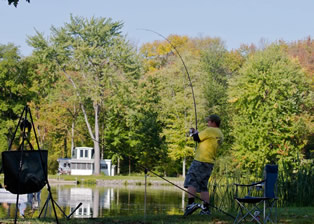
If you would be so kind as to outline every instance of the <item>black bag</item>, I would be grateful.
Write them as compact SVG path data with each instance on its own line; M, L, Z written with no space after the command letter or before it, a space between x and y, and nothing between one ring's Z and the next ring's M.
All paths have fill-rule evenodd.
M39 191L46 185L47 173L47 164L48 150L23 150L21 151L6 151L2 152L2 165L4 176L4 182L5 188L9 191L14 194L21 194L34 193ZM20 162L23 164L20 170Z

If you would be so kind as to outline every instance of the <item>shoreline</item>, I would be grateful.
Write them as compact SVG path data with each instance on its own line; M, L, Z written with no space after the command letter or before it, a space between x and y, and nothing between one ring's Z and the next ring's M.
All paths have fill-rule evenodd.
M107 179L109 180L103 179L96 179L94 185L99 186L126 186L130 185L145 186L145 182L144 180L140 180L122 179ZM82 178L75 180L68 180L52 178L47 179L51 185L77 185L84 184L84 178ZM171 186L173 185L167 182L168 181L160 180L149 180L148 178L147 182L147 186ZM183 182L185 181L181 180L183 181L171 181L171 183L183 188Z

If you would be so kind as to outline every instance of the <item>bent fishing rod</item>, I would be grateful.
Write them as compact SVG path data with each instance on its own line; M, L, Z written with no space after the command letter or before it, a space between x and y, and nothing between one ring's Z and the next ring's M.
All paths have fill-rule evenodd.
M180 53L172 42L167 38L161 34L153 30L149 29L138 29L141 30L151 32L161 37L168 42L173 49L177 54L181 61L183 65L189 81L191 89L194 107L195 119L195 128L197 131L197 113L196 102L195 97L194 90L190 74L186 65ZM169 183L185 192L202 201L207 203L207 202L202 199L196 195L189 192L183 188L173 183L165 178L150 170L148 170L149 172L162 179ZM208 203L210 205L209 206L213 208L234 219L236 218L232 215ZM197 142L195 142L195 152L197 147ZM147 168L140 165L140 166L146 170Z
M161 34L153 30L149 29L144 29L138 29L144 31L151 32L161 37L168 42L173 49L176 53L180 59L182 63L189 81L189 82L191 89L193 101L194 106L195 122L195 129L197 130L198 125L197 116L197 110L195 97L193 85L192 83L190 74L186 65L183 59L183 58L173 43L167 38Z
M149 172L165 181L183 191L189 194L197 199L198 199L203 202L208 204L211 207L228 216L232 218L233 219L235 219L236 218L232 215L211 204L207 202L201 198L197 195L189 192L185 189L176 184L161 176L155 172L145 166L138 164L138 166L142 168L145 172L145 175L148 171ZM74 130L76 131L82 135L87 137L91 139L96 142L102 146L106 145L105 144L100 142L88 135L87 135L76 129ZM129 155L127 155L131 158L135 159L133 156ZM71 115L73 114L70 111Z

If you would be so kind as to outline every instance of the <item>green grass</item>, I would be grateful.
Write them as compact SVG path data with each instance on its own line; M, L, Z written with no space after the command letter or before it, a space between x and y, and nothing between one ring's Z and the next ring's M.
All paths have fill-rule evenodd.
M137 185L141 185L144 184L145 179L144 175L137 175L127 176L129 175L123 176L122 175L116 176L109 176L101 175L85 176L65 175L60 175L62 176L56 175L49 175L48 178L51 179L58 179L68 181L76 181L80 184L92 185L96 185L96 180L118 180L123 181L123 183L127 185L129 181L131 181ZM162 185L169 185L169 183L156 176L148 176L147 179L148 185L151 185L152 180L153 181L157 181ZM185 178L179 177L180 178L174 177L166 177L166 179L172 182L180 181L183 182Z
M100 218L81 219L77 219L73 218L69 220L63 219L59 219L59 223L76 224L102 224L106 223L127 224L161 224L168 223L172 224L176 223L185 224L191 223L196 224L226 224L233 223L232 219L226 216L218 214L215 214L211 216L200 216L195 214L185 218L181 215L147 215L146 217L137 215L135 216L130 215L128 216L116 216ZM309 224L314 223L314 211L313 207L304 207L300 208L282 208L278 209L278 223L289 224L295 224L293 223L302 224ZM19 219L17 223L26 224L47 224L56 223L54 218L40 219ZM8 223L12 223L15 221L12 219L6 219L0 221L0 223L6 224Z
M84 179L91 179L110 180L144 180L144 174L142 175L130 175L132 176L124 175L113 176L99 175L84 176L68 175L60 175L62 176L56 175L50 175L49 173L48 178L51 178L56 179L60 177L61 179L68 180L74 180L83 178ZM171 181L172 180L184 180L184 178L182 177L164 177L167 179ZM147 177L152 180L162 180L161 178L151 175Z

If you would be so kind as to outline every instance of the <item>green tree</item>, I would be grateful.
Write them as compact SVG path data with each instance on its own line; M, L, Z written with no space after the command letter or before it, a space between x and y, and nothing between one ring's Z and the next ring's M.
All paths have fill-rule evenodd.
M8 4L11 5L13 2L13 4L16 8L19 2L19 0L8 0ZM26 2L30 3L30 0L26 0Z
M123 25L121 22L114 22L110 19L102 18L91 18L90 20L80 17L70 17L70 23L65 23L64 27L58 28L52 27L50 39L46 40L43 35L38 32L35 36L29 38L28 43L34 47L34 56L40 58L41 62L55 68L55 73L64 75L72 85L75 94L79 102L90 137L93 141L95 153L95 174L99 174L100 170L100 139L99 114L102 109L104 100L109 97L112 90L111 86L115 80L115 76L138 76L138 70L139 66L134 49L130 45L121 34L121 30ZM89 113L88 108L92 108L93 112ZM94 125L94 131L92 128L92 121Z
M185 70L178 56L174 55L169 59L167 64L155 74L160 81L161 85L160 95L161 97L161 107L160 116L164 125L163 134L165 137L168 149L168 155L171 161L182 161L182 173L178 169L176 172L181 173L185 176L186 165L186 161L193 156L195 145L191 138L187 136L188 129L195 126L194 103L190 84ZM191 47L179 52L183 58L187 67L188 67L195 95L197 111L197 115L203 114L202 111L203 107L200 95L200 86L199 55L194 55L194 48Z
M217 114L221 117L222 121L221 128L224 134L225 142L223 146L224 149L229 149L232 141L230 134L231 129L229 122L230 119L229 114L230 114L228 100L227 90L229 86L228 83L229 79L237 72L242 65L243 61L242 56L234 52L229 53L226 49L223 42L219 39L212 39L208 44L204 46L201 52L201 62L202 68L204 72L203 78L204 82L203 83L204 95L206 106L205 104L207 115L212 114ZM227 151L225 150L219 150L222 151Z
M304 120L301 115L309 112L311 105L309 83L301 67L287 56L278 45L273 45L264 50L256 52L254 56L250 57L241 70L238 76L233 77L230 82L229 95L229 101L232 105L233 113L232 123L233 127L232 133L234 138L233 153L236 165L244 170L261 173L265 164L270 163L277 163L281 166L289 167L290 172L298 169L299 163L302 158L301 150L305 143L305 137L308 131L305 127Z
M160 89L160 85L159 81L156 77L149 75L145 75L140 81L136 93L135 102L134 106L128 115L128 120L130 128L130 139L138 143L133 148L134 156L142 167L162 167L163 161L165 161L167 154L166 149L164 143L164 138L162 138L162 130L163 124L159 116L160 110L161 110L160 101L161 100L159 91Z
M18 48L12 44L6 45L0 45L0 151L8 149L9 143L12 139L18 119L23 110L27 103L32 101L36 96L37 88L35 84L34 85L35 80L34 69L35 65L31 63L31 61L22 58L19 54Z

